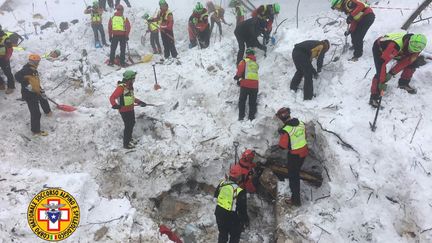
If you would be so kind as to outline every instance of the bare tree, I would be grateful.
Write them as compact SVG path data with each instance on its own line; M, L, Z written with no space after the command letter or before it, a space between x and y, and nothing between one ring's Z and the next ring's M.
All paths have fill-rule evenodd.
M413 13L403 25L403 26L400 28L404 30L408 30L408 29L413 22L421 13L428 5L432 3L432 0L425 0Z

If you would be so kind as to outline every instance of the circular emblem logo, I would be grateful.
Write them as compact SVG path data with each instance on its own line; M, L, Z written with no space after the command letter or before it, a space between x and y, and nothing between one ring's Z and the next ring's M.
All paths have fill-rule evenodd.
M60 241L69 237L78 227L80 218L80 212L78 204L74 197L64 190L56 188L49 188L38 193L32 200L29 205L27 213L28 224L33 232L41 239L49 241Z

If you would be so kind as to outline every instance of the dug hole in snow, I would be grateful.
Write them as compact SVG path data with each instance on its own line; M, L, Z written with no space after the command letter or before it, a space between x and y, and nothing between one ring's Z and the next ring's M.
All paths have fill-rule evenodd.
M123 123L118 113L110 108L108 98L124 72L103 65L110 48L94 49L92 33L87 16L81 15L85 7L81 1L47 1L52 15L48 15L44 3L35 2L35 12L45 16L40 22L81 20L63 33L56 33L55 28L47 28L42 34L28 33L29 39L22 42L27 51L14 52L11 66L15 73L26 61L29 53L46 53L56 48L62 50L62 57L51 62L43 60L39 67L43 85L48 95L58 101L79 108L72 115L55 110L52 118L42 117L41 124L50 134L45 138L31 137L27 104L17 101L20 92L7 96L1 93L0 168L0 239L17 242L34 242L36 238L27 225L25 213L32 197L45 187L61 187L76 198L81 208L80 228L67 240L85 242L168 242L168 238L159 234L158 224L165 224L182 236L185 241L213 242L217 236L214 212L213 189L228 170L234 156L232 141L240 142L239 152L251 147L261 154L277 142L277 121L272 118L280 106L289 106L294 116L309 124L308 139L312 151L303 168L315 170L324 178L322 186L317 188L301 181L302 208L290 209L283 205L283 199L289 195L288 182L280 182L269 172L269 180L277 191L275 201L264 195L247 195L251 227L242 234L243 242L303 241L320 242L370 241L375 242L427 242L432 240L432 219L424 215L432 215L432 183L430 179L432 148L429 143L432 88L427 82L431 74L430 63L416 71L413 82L419 89L418 95L411 96L396 88L396 81L392 80L384 100L385 109L380 112L377 131L371 134L368 123L376 112L367 105L370 83L374 70L371 50L373 41L381 34L398 31L410 10L374 9L377 19L366 36L364 56L355 64L347 61L350 53L342 54L344 17L330 10L327 1L301 1L299 29L296 30L294 2L283 3L280 19L289 18L278 32L276 46L270 47L267 59L257 50L261 78L257 119L251 122L236 122L238 89L232 80L237 44L231 27L224 28L224 37L220 43L212 39L210 49L188 49L186 22L195 1L175 1L169 6L174 11L176 44L182 65L157 65L156 70L162 90L153 91L153 71L150 63L133 66L138 73L135 94L144 101L161 105L157 107L137 108L134 136L140 140L136 150L126 151L121 148ZM319 79L314 81L316 97L311 101L303 101L301 92L289 93L289 83L295 70L290 54L295 43L308 39L329 39L333 44ZM140 45L141 32L147 28L140 18L144 12L154 12L158 2L132 2L133 8L125 11L133 26L130 43L131 53L136 57L150 52L148 42L145 48ZM32 7L26 0L10 2L18 21L6 10L0 18L3 27L20 33L33 31ZM412 8L422 1L371 1L378 7ZM413 25L411 31L431 35L430 25L425 22ZM235 18L227 12L227 20L233 24ZM419 121L414 141L409 142ZM103 15L106 21L111 13ZM265 1L253 1L258 5Z

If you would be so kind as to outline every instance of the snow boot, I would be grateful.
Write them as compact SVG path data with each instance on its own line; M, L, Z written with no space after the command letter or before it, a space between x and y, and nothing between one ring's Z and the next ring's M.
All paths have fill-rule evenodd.
M127 149L134 149L135 147L135 145L131 142L130 142L126 145L124 145L124 148Z
M369 106L370 105L375 108L378 108L379 104L379 95L371 95L369 102Z
M98 41L96 41L95 44L95 48L102 48L102 46L100 42Z
M401 89L405 90L406 91L410 94L416 94L417 92L418 91L414 88L413 88L408 84L404 85L398 85L398 88Z
M38 132L33 132L33 135L36 136L47 136L48 134L49 133L45 131L42 131Z
M5 84L3 83L4 84L0 84L0 90L5 90L6 88Z
M10 94L14 92L15 88L7 88L7 91L6 89L5 94Z
M301 202L296 202L291 198L287 198L286 200L285 198L285 203L289 206L294 206L299 207L301 206Z

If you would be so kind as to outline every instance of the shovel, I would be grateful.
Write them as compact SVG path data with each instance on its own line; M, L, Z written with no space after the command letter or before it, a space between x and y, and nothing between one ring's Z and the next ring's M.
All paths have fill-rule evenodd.
M345 36L345 43L343 47L342 54L346 53L346 51L347 51L349 47L348 40L348 36L349 35ZM350 27L350 25L347 25L347 31L349 31Z
M154 75L155 79L154 90L158 90L161 89L161 86L158 84L157 79L155 68L155 64L151 65L153 66Z
M48 100L55 104L57 108L63 111L68 112L72 112L76 110L76 108L72 106L61 104L59 104L53 100L51 98L47 97Z

